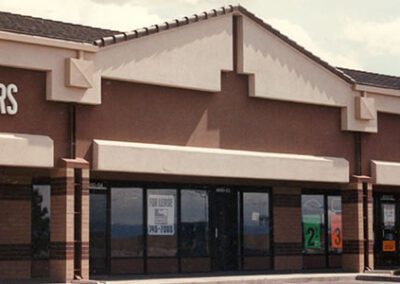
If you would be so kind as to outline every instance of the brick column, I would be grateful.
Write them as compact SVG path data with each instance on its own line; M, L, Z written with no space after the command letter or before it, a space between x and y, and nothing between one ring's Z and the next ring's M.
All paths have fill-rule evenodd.
M374 241L373 220L374 216L373 215L373 186L372 184L370 181L366 182L367 190L368 213L368 262L368 266L370 269L374 269Z
M8 178L3 175L0 178L0 279L26 279L31 277L31 198L32 190L30 178L23 179L19 178Z
M276 270L291 271L302 270L302 242L301 219L301 188L279 187L274 187L272 196L273 216L273 231L274 269Z
M82 244L81 249L81 277L84 279L89 279L89 213L90 215L89 206L89 190L90 172L88 163L86 168L82 168L82 200L81 231Z
M346 186L342 191L342 215L343 237L343 270L351 272L360 272L364 271L365 264L364 257L364 235L363 202L363 182L356 180Z
M61 282L68 282L74 279L87 279L89 267L88 263L89 223L89 209L88 204L89 192L89 166L87 162L81 159L63 159L60 167L53 172L51 184L51 211L50 236L51 240L50 249L50 277L52 281ZM75 236L75 185L81 186L82 201L80 211L82 212L80 220L81 224L80 232L80 236ZM76 265L75 261L80 261L81 272L73 271ZM76 169L82 172L81 179L77 180ZM78 237L82 242L76 246L75 238Z

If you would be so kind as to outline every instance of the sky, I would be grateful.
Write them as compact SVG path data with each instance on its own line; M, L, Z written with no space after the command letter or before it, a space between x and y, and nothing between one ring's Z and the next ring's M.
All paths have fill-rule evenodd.
M239 2L220 0L176 0L172 1L160 0L60 0L0 0L0 10L9 12L86 25L123 31L127 31L189 15L231 4L240 4L253 13L313 53L334 66L344 67L392 75L400 76L400 0L243 0Z

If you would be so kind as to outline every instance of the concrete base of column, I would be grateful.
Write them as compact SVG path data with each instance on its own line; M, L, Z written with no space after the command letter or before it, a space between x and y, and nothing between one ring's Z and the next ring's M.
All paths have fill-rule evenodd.
M347 272L363 272L364 270L364 262L363 258L364 258L363 254L344 254L342 260L343 269Z
M302 268L302 256L275 256L274 259L274 270L279 271L300 271Z
M69 282L73 280L73 260L51 260L50 263L50 278L52 282L63 283Z

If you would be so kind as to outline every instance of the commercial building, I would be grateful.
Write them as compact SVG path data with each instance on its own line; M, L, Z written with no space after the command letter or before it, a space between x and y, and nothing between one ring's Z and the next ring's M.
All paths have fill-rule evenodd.
M395 266L400 264L399 252L400 120L400 77L332 67L240 6L230 6L169 22L124 33L0 12L0 279L45 277L62 282L103 274L143 274L230 271L294 271L325 270L362 271L366 268Z

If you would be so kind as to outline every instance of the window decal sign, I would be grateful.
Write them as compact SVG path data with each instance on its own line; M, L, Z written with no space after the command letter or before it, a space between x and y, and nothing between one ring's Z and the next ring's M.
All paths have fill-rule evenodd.
M18 110L18 104L14 96L18 91L18 87L14 84L5 85L1 83L0 84L0 114L3 115L13 115L17 114Z
M174 225L175 201L175 197L172 195L154 195L150 194L148 197L147 207L148 211L147 223L148 235L174 235L175 233Z
M330 216L330 221L331 229L330 227L331 237L331 248L338 249L342 249L343 245L342 230L342 216L338 214L333 214L331 215Z
M383 222L385 227L394 227L395 223L395 204L383 204Z
M382 251L385 252L395 252L396 250L396 244L394 240L384 240L382 244Z
M304 242L304 246L306 249L310 248L314 248L318 249L321 248L321 219L320 215L304 215L303 218L303 228Z

